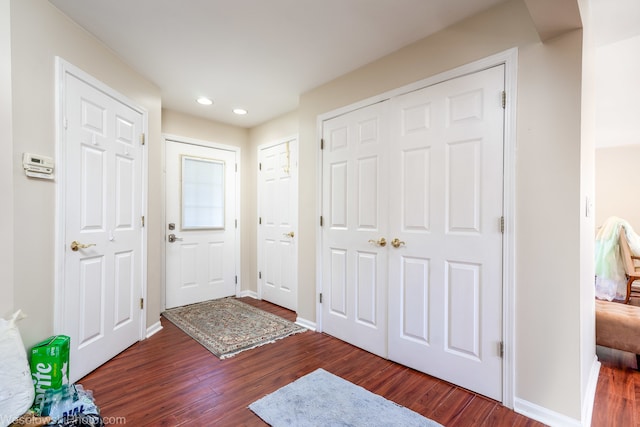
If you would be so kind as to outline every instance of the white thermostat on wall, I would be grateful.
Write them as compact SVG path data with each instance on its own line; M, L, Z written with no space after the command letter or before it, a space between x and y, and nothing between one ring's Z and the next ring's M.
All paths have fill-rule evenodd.
M40 155L37 155L29 153L23 153L23 167L27 176L35 178L49 179L53 179L54 163L52 158Z

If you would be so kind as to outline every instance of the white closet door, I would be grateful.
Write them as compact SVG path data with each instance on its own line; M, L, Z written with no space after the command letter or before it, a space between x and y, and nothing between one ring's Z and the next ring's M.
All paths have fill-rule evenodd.
M76 381L139 340L141 333L141 304L143 281L143 232L142 228L144 148L140 142L143 131L143 114L115 97L72 74L65 74L65 105L63 114L66 124L63 145L65 171L63 208L65 244L62 325L60 333L70 336L70 381Z
M504 66L499 66L431 86L325 121L323 127L323 242L322 325L325 332L379 355L498 400L502 400L502 237L500 222L503 210L503 145L504 111L500 102L504 84Z
M298 172L297 139L293 139L260 149L259 154L258 195L259 199L258 262L260 293L262 299L295 311L297 310L297 301L298 277L297 273L298 239L297 219L298 215Z
M323 328L325 332L381 356L386 357L387 320L386 316L387 248L377 241L386 236L388 196L385 157L387 136L386 115L387 102L357 110L325 122L323 128L324 147L323 154L323 210L324 216L323 237Z
M502 336L502 235L499 222L503 211L503 110L500 98L504 87L504 66L497 67L451 80L392 99L389 187L394 190L390 192L389 237L402 243L389 247L389 358L403 364L498 400L502 400L502 362L500 351Z

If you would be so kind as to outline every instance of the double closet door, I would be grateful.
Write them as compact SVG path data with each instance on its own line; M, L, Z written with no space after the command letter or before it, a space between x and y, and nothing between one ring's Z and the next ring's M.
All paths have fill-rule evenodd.
M322 327L324 332L384 357L498 400L502 400L502 241L501 220L503 209L503 145L504 111L501 101L504 88L504 65L491 68L450 80L359 109L323 122L322 281Z

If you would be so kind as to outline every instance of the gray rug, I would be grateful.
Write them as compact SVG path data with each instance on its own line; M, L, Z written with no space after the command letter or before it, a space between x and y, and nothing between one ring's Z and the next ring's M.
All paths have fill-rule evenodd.
M328 372L321 368L308 374L249 405L249 409L273 427L288 426L304 427L337 426L355 426L371 427L377 426L430 427L442 425L421 415Z
M269 313L230 297L228 297L166 310L162 315L197 341L215 355L222 359L233 356L243 351L255 348L275 341L293 334L305 332L307 329L273 314Z

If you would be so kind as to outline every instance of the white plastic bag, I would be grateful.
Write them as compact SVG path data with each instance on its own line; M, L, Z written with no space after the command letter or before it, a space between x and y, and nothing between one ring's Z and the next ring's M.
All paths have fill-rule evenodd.
M19 309L9 320L0 319L0 426L6 427L26 412L33 404L35 393L26 353L16 322L24 317Z
M56 423L66 417L82 415L99 415L99 410L95 403L92 392L84 389L81 384L67 384L58 389L47 389L42 403L40 407L40 415L51 417L52 423Z

